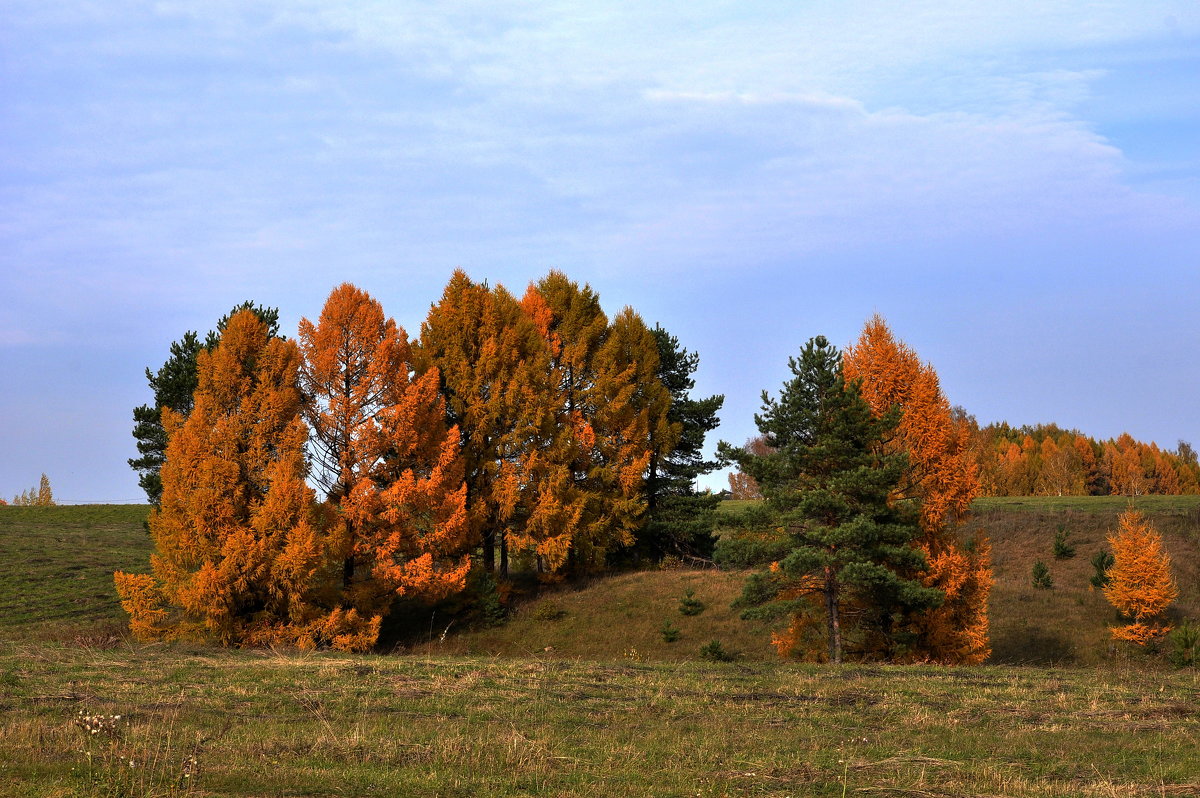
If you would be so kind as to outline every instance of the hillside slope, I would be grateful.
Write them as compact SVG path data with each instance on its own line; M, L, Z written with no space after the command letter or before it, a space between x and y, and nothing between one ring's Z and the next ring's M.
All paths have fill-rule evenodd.
M1126 657L1129 647L1114 645L1108 629L1118 623L1117 614L1099 590L1091 589L1090 578L1095 572L1090 560L1099 550L1109 548L1106 538L1117 529L1117 517L1130 503L1124 497L1078 497L1042 498L980 499L966 532L986 531L992 543L996 583L991 598L993 662L1010 663L1089 665ZM1181 595L1169 612L1172 617L1200 620L1200 497L1141 497L1135 503L1158 528L1171 559ZM1055 584L1051 590L1032 587L1032 568L1039 559L1048 566ZM1068 542L1075 547L1075 557L1056 560L1052 547L1059 528L1068 533Z
M740 594L746 573L716 571L666 570L621 574L578 587L559 587L518 605L510 622L498 628L468 631L435 614L411 624L424 632L410 648L430 653L671 661L699 659L700 648L714 640L746 661L774 659L767 625L743 621L729 605ZM991 538L997 582L991 600L993 663L1093 665L1128 659L1128 649L1113 645L1107 629L1117 618L1101 593L1090 589L1091 556L1103 546L1127 500L1116 497L981 499L967 532L985 530ZM0 639L97 640L123 634L125 621L112 586L113 570L147 571L151 544L142 525L149 508L142 506L0 508ZM1148 497L1137 502L1162 532L1181 591L1172 615L1200 619L1200 497ZM1056 586L1050 590L1034 589L1030 576L1034 561L1041 559L1050 569ZM1076 556L1056 561L1051 547L1059 526L1069 532ZM680 602L689 588L706 609L691 617L679 613ZM678 630L679 639L668 643L661 632L666 623Z

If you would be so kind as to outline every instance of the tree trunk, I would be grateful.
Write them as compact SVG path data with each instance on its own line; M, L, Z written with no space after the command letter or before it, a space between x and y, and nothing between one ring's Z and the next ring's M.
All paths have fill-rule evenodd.
M506 530L502 529L499 534L500 554L500 574L501 578L507 578L508 574L508 556L507 535Z
M489 573L494 573L495 569L495 532L490 528L483 530L482 539L482 547L483 563L485 570Z
M842 661L842 650L838 601L838 586L835 574L831 568L826 568L824 593L826 601L828 632L829 636L829 658L831 663L839 665Z

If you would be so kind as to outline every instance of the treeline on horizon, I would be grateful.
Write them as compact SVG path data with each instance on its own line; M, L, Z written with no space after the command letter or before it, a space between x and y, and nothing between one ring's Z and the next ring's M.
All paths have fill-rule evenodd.
M956 406L953 417L966 431L968 449L978 470L980 496L997 497L1043 496L1085 496L1200 495L1200 461L1194 448L1186 441L1180 440L1175 450L1164 450L1155 443L1139 442L1126 432L1110 440L1098 440L1073 429L1063 429L1054 423L1014 427L1003 421L982 426L963 409ZM762 495L752 478L737 471L729 475L730 496L735 499L759 499ZM765 447L760 436L747 441L747 447L760 451Z

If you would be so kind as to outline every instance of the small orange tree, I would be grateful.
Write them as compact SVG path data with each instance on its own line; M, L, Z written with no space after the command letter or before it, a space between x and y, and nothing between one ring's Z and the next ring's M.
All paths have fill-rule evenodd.
M1119 611L1133 620L1131 624L1112 628L1113 638L1143 645L1162 639L1171 627L1162 622L1162 614L1177 597L1178 589L1171 572L1170 556L1163 551L1161 536L1151 523L1138 511L1130 509L1119 515L1119 531L1108 539L1113 551L1114 563L1107 572L1111 581L1104 589L1105 596Z

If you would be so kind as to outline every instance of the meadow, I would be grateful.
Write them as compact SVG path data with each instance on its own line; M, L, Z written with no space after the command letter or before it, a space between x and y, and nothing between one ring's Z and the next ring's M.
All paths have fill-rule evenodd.
M508 625L465 633L431 616L427 634L391 654L355 655L137 644L127 639L111 587L112 569L144 567L150 546L142 524L145 507L0 508L0 760L0 794L7 796L139 795L270 796L613 796L1127 796L1200 795L1200 674L1109 647L1103 636L1109 618L1085 586L1089 555L1119 508L1081 509L1036 502L1030 508L981 507L973 523L987 526L995 547L998 582L991 609L1000 662L1045 662L1040 666L995 663L973 668L865 665L829 666L779 662L768 649L766 629L740 621L727 604L740 588L741 574L684 570L631 573L544 595L520 607ZM1196 617L1196 571L1180 572L1182 558L1194 570L1200 529L1200 502L1191 499L1153 510L1187 591L1180 611ZM1028 589L1028 562L1037 555L1054 569L1055 590ZM1049 544L1060 523L1078 544L1075 558L1054 561ZM699 649L715 638L736 660L705 662ZM694 617L678 612L687 590L706 607ZM1041 626L1052 643L1024 638L1016 630ZM660 632L666 620L680 631L669 644ZM93 717L94 734L80 724L80 714Z

